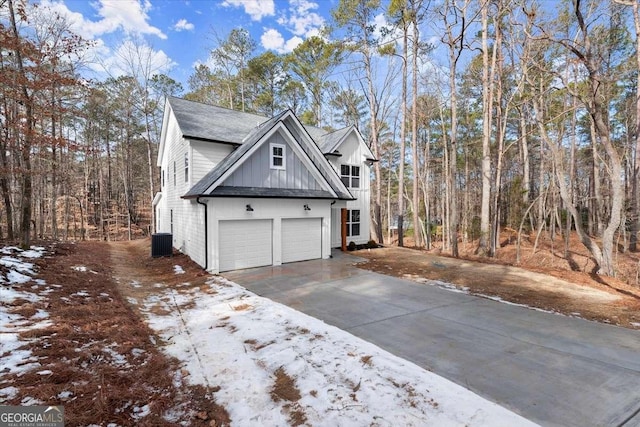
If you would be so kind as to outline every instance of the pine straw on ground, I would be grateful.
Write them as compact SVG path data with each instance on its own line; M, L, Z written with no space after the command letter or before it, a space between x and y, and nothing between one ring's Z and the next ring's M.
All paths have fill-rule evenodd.
M4 404L19 405L23 398L29 396L51 405L63 405L65 409L65 421L68 426L115 423L119 425L168 426L185 422L189 425L229 425L229 417L225 410L217 405L210 394L201 387L189 386L182 381L177 361L166 356L157 348L154 335L120 293L112 276L112 264L106 244L97 242L85 242L76 244L57 244L53 246L53 253L38 261L39 271L38 277L45 280L48 285L63 285L32 307L16 302L24 310L45 309L49 314L53 326L28 332L22 338L36 338L28 347L43 366L23 375L3 375L1 383L13 385L19 389L17 396ZM75 271L73 266L85 266L88 271ZM36 372L50 369L51 375L41 375ZM165 267L171 268L171 261L165 261Z

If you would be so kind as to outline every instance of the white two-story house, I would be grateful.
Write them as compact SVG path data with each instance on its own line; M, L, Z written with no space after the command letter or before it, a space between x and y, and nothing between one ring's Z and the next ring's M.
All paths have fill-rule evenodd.
M157 232L171 233L174 247L186 254L205 269L213 273L239 269L330 257L332 247L340 247L343 242L361 244L370 241L370 167L375 158L355 127L349 127L328 134L321 129L303 126L296 116L289 110L269 118L171 97L166 101L158 159L161 177L161 190L154 199Z

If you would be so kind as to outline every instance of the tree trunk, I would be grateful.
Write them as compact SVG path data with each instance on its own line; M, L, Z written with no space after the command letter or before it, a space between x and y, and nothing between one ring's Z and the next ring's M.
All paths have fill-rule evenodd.
M490 221L491 174L491 163L490 152L492 121L493 93L493 67L491 67L489 60L489 53L488 38L489 34L488 25L488 14L489 2L485 2L482 6L481 14L482 28L482 57L483 61L482 74L483 123L482 158L482 187L481 204L480 227L480 238L477 253L484 256L489 255ZM495 58L496 51L494 49L493 56Z
M408 27L406 21L403 20L403 36L402 71L401 109L400 154L398 172L398 234L398 246L404 246L404 230L403 226L404 212L404 171L405 159L406 137L407 103L407 79Z
M371 58L368 52L363 55L368 88L370 115L370 138L372 151L376 159L380 160L380 154L378 137L377 114L377 103L373 83L373 78L371 66ZM384 239L382 229L382 214L381 210L382 192L382 180L380 162L376 161L374 165L375 193L373 211L373 222L376 239L379 244L384 244Z
M21 149L22 176L21 217L20 235L21 245L25 249L30 246L31 240L32 198L33 193L31 171L31 149L33 142L34 126L34 122L32 106L32 100L26 85L27 77L24 68L21 48L20 43L20 37L16 24L13 0L8 0L9 14L12 29L16 42L16 48L15 52L19 73L22 81L19 86L22 93L25 111L26 126Z

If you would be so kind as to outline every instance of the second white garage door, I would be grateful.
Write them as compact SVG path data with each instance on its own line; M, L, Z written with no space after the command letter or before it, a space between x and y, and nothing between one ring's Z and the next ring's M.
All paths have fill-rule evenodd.
M296 219L282 219L282 262L285 263L322 258L322 222L321 218L298 218Z
M226 220L219 222L219 271L226 271L270 265L273 263L272 250L272 220Z

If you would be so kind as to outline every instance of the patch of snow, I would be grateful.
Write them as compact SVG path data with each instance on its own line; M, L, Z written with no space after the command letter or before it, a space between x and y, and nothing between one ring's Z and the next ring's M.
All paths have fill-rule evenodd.
M37 374L42 376L46 375L50 375L54 373L50 370L41 370L43 371L38 371Z
M32 246L30 250L23 251L20 255L23 257L33 259L37 258L41 258L44 254L45 250L45 248Z
M418 283L425 284L432 286L435 286L442 289L449 291L458 293L469 294L470 290L468 287L462 286L459 287L453 284L447 282L443 282L438 280L433 280L425 278L419 277L417 278L413 277L406 277L410 280L412 280Z
M37 312L29 319L34 320L38 320L45 319L49 318L49 313L41 309L37 309Z
M498 296L493 296L481 294L474 294L474 295L491 300L505 304L529 309L540 312L552 314L562 315L563 314L555 311L542 309L540 308L534 307L524 304L507 301Z
M58 399L69 399L72 395L73 397L73 392L69 391L62 391L57 395Z
M32 406L39 405L43 403L42 401L33 397L28 396L24 398L23 398L21 402L21 405L24 406Z
M640 323L634 322L630 322L631 326L638 328L640 328Z
M103 348L103 352L107 353L111 358L111 359L115 365L123 367L125 366L129 366L129 365L125 356L119 353L112 348L113 347L118 345L114 343L110 346Z
M0 389L0 403L10 400L16 397L17 395L19 390L15 387L14 386L11 386Z
M7 274L7 279L8 283L13 284L21 284L28 283L32 278L19 272L14 270L10 270Z
M145 417L150 414L150 407L148 404L141 407L135 406L133 408L133 412L132 416L135 420L139 420Z
M19 299L23 299L30 302L38 302L41 298L37 295L33 293L21 291L11 287L0 285L0 301L5 304L12 304L15 300Z
M5 256L0 258L0 265L5 267L19 272L26 273L31 275L35 274L33 268L34 270L34 266L32 263L23 261L23 260L13 257L9 256Z
M389 425L456 426L460 425L477 426L495 425L530 426L534 424L454 383L410 363L346 332L280 304L258 296L235 284L219 277L209 281L209 291L198 288L163 291L160 298L145 300L144 305L149 324L165 342L163 350L182 361L189 374L185 381L206 386L220 386L215 400L227 409L234 425L287 425L289 410L293 407L303 412L309 425L370 425L374 419ZM281 367L293 381L302 394L299 402L274 401L271 393L275 379L275 372ZM153 306L161 306L169 315L153 314Z
M88 270L86 266L72 266L71 268L76 271L81 272L87 272L87 270Z
M133 348L131 351L131 354L135 357L139 357L145 354L145 350L137 348Z
M174 273L177 275L181 274L185 274L185 272L181 266L179 265L174 265Z
M134 280L129 284L133 287L136 288L141 288L142 286L140 282L136 280Z
M71 295L73 296L86 297L90 297L90 295L87 290L82 290L78 292L77 292Z
M130 297L128 297L126 298L129 303L133 305L138 305L138 302L136 298Z

